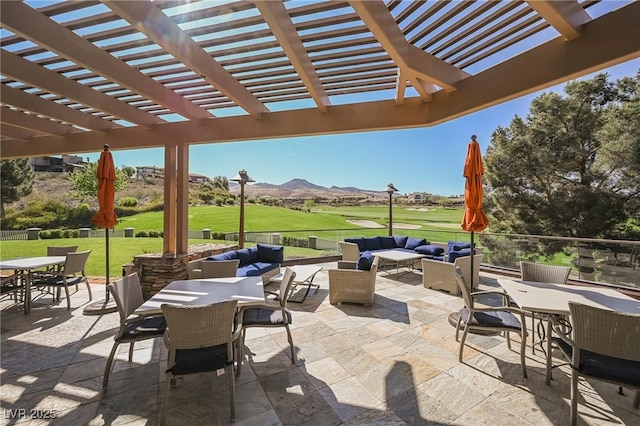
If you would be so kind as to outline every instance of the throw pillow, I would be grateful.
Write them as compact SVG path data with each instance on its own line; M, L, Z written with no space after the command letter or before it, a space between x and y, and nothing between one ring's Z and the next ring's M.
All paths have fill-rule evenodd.
M284 258L284 246L278 246L258 243L257 246L258 254L258 258L260 262L271 263L282 263Z
M397 248L401 248L405 247L408 237L406 236L393 236L394 240L395 240L396 246Z
M434 245L422 245L415 248L414 251L420 254L430 255L435 256L439 256L443 254L445 250L441 247Z
M373 261L373 256L371 252L367 251L365 251L360 256L356 265L356 270L364 270L369 271L371 268Z
M393 249L398 247L394 238L395 237L389 236L383 236L379 237L382 249ZM404 247L404 244L403 246L400 247Z
M242 249L237 250L238 259L240 260L240 266L241 266L256 262L258 257L257 249L253 250L246 248Z
M413 250L417 247L422 245L426 245L428 244L426 240L424 239L413 238L409 237L404 247L406 249Z
M232 251L229 251L212 256L208 257L206 260L220 261L233 260L238 259L238 256L236 251L234 250L230 250Z
M466 248L470 248L470 242L461 242L450 240L447 243L447 253L454 251L457 251Z

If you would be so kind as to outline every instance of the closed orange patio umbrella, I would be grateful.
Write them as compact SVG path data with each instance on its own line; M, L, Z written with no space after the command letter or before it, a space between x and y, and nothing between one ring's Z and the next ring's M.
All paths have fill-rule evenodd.
M484 172L480 147L476 140L477 136L473 135L468 146L463 175L466 179L464 196L465 202L465 210L461 225L462 229L471 232L471 291L473 291L475 285L474 280L474 233L483 231L489 226L489 221L482 208L483 196L482 176Z
M109 229L113 229L117 222L117 216L114 210L115 198L115 183L116 175L114 163L111 152L109 150L109 145L104 145L104 149L100 156L97 167L96 177L98 181L98 199L99 209L92 218L92 222L100 228L105 229L106 271L106 278L105 289L109 282L109 267L110 263L109 258ZM109 304L109 293L106 289L106 300L95 303L87 307L84 311L85 314L98 314L111 312L117 309L114 303Z

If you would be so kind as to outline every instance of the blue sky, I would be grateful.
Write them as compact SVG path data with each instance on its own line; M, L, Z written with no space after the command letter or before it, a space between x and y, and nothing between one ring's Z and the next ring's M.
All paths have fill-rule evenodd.
M531 100L543 92L538 92L432 127L417 129L355 133L350 134L197 145L190 147L190 172L212 177L218 175L232 177L243 167L257 182L281 184L295 178L302 178L321 186L354 186L362 189L384 190L390 181L402 193L423 191L444 196L460 194L464 192L463 164L471 134L476 134L484 154L490 143L491 133L499 126L507 127L515 115L526 117ZM152 165L164 167L164 149L158 148L113 152L114 160L117 167ZM612 79L635 75L640 68L640 58L606 69ZM557 85L545 91L562 92L564 85ZM97 161L99 153L83 153L93 161Z

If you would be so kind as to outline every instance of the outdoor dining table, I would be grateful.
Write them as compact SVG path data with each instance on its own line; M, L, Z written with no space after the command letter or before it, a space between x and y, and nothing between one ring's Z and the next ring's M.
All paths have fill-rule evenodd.
M65 264L66 256L42 256L38 257L20 258L0 261L0 270L13 270L17 274L19 274L20 279L24 287L24 310L25 314L29 314L30 310L32 274L34 270L47 267Z
M640 301L630 297L611 288L522 281L507 279L498 279L499 284L513 301L523 310L540 314L546 318L546 360L547 366L546 383L550 385L551 377L551 338L552 326L551 315L570 317L569 302L574 302L619 312L632 313L640 313Z
M194 305L200 305L217 303L225 300L234 299L238 301L238 306L243 306L255 304L261 304L265 302L263 281L261 277L238 277L177 280L170 283L136 309L134 313L140 315L150 315L161 314L161 304Z

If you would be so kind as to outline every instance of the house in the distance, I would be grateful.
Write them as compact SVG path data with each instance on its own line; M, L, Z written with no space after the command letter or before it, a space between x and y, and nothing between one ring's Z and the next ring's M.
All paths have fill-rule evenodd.
M52 172L57 173L68 172L72 172L79 168L85 167L86 163L82 157L74 155L63 155L61 156L55 156L35 157L31 158L31 164L34 172Z
M164 168L153 166L136 166L136 177L140 179L145 178L160 179L164 179ZM211 180L209 177L200 174L190 173L189 176L189 183L202 184Z
M422 204L428 201L432 194L424 192L415 192L407 195L407 202L410 203Z

